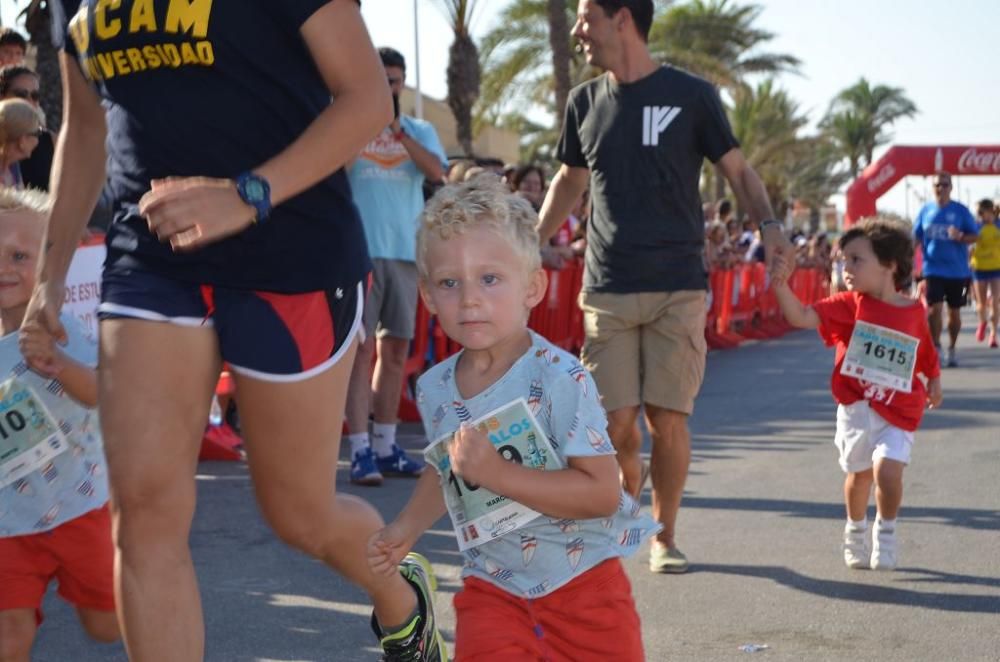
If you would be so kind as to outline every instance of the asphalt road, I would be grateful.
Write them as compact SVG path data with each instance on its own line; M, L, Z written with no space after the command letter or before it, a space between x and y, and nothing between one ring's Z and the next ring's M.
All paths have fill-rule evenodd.
M904 505L900 520L901 568L891 573L847 570L838 550L843 523L842 478L832 443L834 407L827 390L832 356L809 331L709 355L707 377L692 420L693 459L679 523L679 544L693 563L690 573L680 576L652 575L646 568L646 551L626 561L642 619L648 660L886 660L1000 660L1000 352L975 344L968 326L959 343L961 367L944 371L945 406L927 415L914 447L913 464L906 470ZM286 548L269 533L256 511L246 468L240 463L203 463L198 467L199 505L191 541L206 615L208 661L377 660L365 596L320 565ZM123 648L89 643L68 606L51 591L44 605L46 616L32 659L47 662L124 660ZM451 596L458 588L459 557L445 521L440 521L417 548L431 559L439 576L438 613L450 641L454 624ZM400 509L413 482L396 478L379 489L346 486L346 462L340 463L344 490L370 499L388 518ZM419 428L403 439L409 448L420 447ZM768 646L755 654L739 650L748 643Z

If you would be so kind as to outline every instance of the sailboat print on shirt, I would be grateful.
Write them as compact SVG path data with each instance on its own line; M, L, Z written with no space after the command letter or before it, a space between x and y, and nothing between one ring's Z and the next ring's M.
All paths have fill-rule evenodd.
M586 429L589 443L596 452L601 453L613 453L614 450L606 435L587 425Z
M520 534L522 557L523 562L526 568L530 564L537 547L537 540L535 536L523 534Z
M575 571L579 564L585 545L582 537L577 537L567 542L566 547L566 554L571 568Z

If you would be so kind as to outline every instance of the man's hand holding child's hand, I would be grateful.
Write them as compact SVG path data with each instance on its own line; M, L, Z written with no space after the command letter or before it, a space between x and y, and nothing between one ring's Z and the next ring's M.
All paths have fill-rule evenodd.
M466 483L484 486L491 490L490 485L495 483L497 477L503 469L506 462L497 452L486 433L468 424L462 424L449 447L449 453L452 470L462 478Z

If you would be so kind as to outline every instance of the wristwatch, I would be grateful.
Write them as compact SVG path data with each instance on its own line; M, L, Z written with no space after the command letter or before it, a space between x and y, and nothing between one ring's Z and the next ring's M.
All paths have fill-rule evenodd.
M236 189L241 199L254 208L256 212L252 223L261 224L268 218L272 208L269 182L264 177L248 171L235 178Z
M781 229L784 229L784 225L781 221L771 218L773 219L766 219L760 223L759 229L761 233L769 226L773 225L777 226Z

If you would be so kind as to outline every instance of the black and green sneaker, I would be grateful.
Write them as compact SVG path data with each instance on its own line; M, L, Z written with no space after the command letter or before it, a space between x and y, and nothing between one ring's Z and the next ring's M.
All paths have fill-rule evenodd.
M384 653L383 662L447 662L448 658L446 646L436 626L433 601L433 594L437 587L437 583L429 562L425 557L416 553L409 553L400 564L400 572L405 580L415 589L418 601L418 613L407 623L394 632L388 633L382 630L373 613L371 621L372 628L379 639Z

